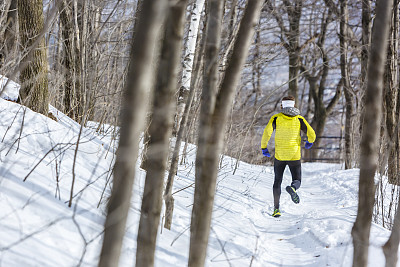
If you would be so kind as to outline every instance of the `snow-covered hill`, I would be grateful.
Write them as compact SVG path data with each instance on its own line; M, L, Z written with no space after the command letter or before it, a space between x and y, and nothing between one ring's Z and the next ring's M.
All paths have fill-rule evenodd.
M17 104L0 99L0 266L8 267L31 266L97 266L101 246L106 200L110 193L110 174L116 145L109 135L100 135L90 128L84 129L78 147L77 143L80 126L53 108L53 113L58 118L58 122L24 108ZM257 166L241 163L238 170L233 175L234 159L225 156L219 176L206 266L352 266L352 242L350 233L357 211L358 170L341 170L340 165L311 163L303 164L303 174L302 187L298 192L301 198L300 204L294 205L284 190L281 197L282 216L278 219L271 217L273 202L272 194L273 170L272 166ZM193 200L194 166L195 147L191 147L191 151L186 165L180 167L174 186L175 205L172 231L160 228L156 252L156 266L187 266L190 235L190 219ZM141 195L144 184L145 173L138 168L131 210L119 266L134 266ZM369 267L384 266L384 258L381 247L390 234L385 228L372 225ZM283 187L290 183L290 174L287 169L284 176ZM73 178L74 180L72 207L68 207Z

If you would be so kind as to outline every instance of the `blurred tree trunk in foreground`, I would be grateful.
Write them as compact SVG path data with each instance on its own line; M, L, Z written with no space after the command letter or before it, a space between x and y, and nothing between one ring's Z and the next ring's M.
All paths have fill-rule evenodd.
M375 193L374 177L377 169L379 136L382 111L382 91L384 67L386 57L387 45L387 39L389 35L390 15L393 0L382 0L377 2L376 15L372 35L370 58L368 66L368 85L367 85L363 131L361 143L360 168L358 203L358 208L357 217L352 230L353 243L354 247L353 262L353 267L362 267L367 266L368 258L369 239L374 201Z
M214 170L210 173L212 167L213 170L215 164L207 166L205 162L206 158L206 151L207 140L211 130L211 117L214 109L216 94L218 83L218 55L220 48L223 1L215 0L209 0L207 8L207 27L205 33L206 42L204 59L203 86L201 98L201 103L199 129L197 147L195 177L195 191L191 222L191 232L189 258L188 267L199 267L204 266L210 228L211 214L213 203L212 195L214 196L212 184L209 178L214 179ZM203 179L203 173L208 173L208 178Z
M177 87L177 78L179 62L181 54L181 47L183 32L184 18L187 0L180 0L175 3L170 2L170 5L165 26L161 56L158 66L156 82L154 93L152 109L152 120L149 127L149 135L150 137L147 149L146 178L142 202L140 219L137 242L136 266L150 267L154 265L154 256L158 229L162 204L162 196L165 172L169 149L169 140L171 137L175 104L174 94Z
M398 10L399 0L393 0L393 7L391 14L388 49L387 54L387 61L384 82L384 100L385 112L384 116L385 120L383 123L387 126L382 128L386 129L386 135L382 138L384 150L384 160L382 163L385 167L387 164L388 173L387 173L390 184L399 185L399 169L398 162L399 152L396 145L398 142L398 124L399 120L397 107L398 95L399 88L398 75L399 68L398 55L399 19L399 14Z
M198 38L197 40L199 44L197 46L195 55L194 60L195 66L191 74L190 88L187 97L184 109L179 125L179 129L176 137L176 141L174 147L167 181L164 195L165 205L166 205L165 212L165 219L164 228L171 229L174 205L174 199L172 193L174 179L178 169L179 157L180 150L184 135L187 128L187 123L195 92L197 88L200 74L200 70L202 63L203 59L204 43L204 38Z
M222 1L216 0L211 0L209 4L209 16L207 24L206 48L204 76L201 113L199 131L199 138L196 159L196 173L195 182L196 182L191 224L191 232L189 258L188 266L193 267L204 266L208 242L213 207L218 169L219 157L222 150L226 124L228 115L231 108L236 89L245 63L256 26L259 20L263 0L248 0L233 49L229 59L225 73L221 83L219 92L216 94L218 78L218 58L222 13Z
M153 1L144 1L139 20L135 28L135 37L132 42L130 67L126 83L121 112L121 120L120 139L114 167L114 176L112 194L109 203L105 227L104 239L99 264L100 267L113 267L118 266L119 259L132 193L135 175L138 152L138 145L141 132L143 130L147 99L151 96L151 88L153 77L152 67L157 53L155 49L166 8L167 0L155 0Z
M391 26L389 36L388 57L387 55L386 74L385 93L384 97L386 106L387 145L388 161L387 163L389 184L399 185L399 152L398 148L399 136L398 126L399 120L399 96L398 71L399 65L397 56L398 54L399 8L399 0L393 0L393 8L391 14ZM383 247L383 251L386 259L386 267L396 267L398 260L398 251L400 239L400 202L397 198L398 203L393 223L392 231L390 237ZM386 165L386 161L382 163Z

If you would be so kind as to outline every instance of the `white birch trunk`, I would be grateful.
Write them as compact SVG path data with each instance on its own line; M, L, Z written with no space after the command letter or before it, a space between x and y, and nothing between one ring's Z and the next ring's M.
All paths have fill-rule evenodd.
M191 79L194 61L195 50L197 39L199 28L201 15L204 7L205 0L196 0L193 7L191 16L190 20L190 24L188 37L187 44L185 48L184 57L184 65L182 71L182 85L184 88L184 90L189 90L190 86Z
M195 50L196 46L198 33L200 28L201 16L204 6L205 0L196 0L193 5L191 12L190 23L189 30L188 39L184 48L184 57L182 71L181 87L180 96L178 99L177 114L174 128L177 132L180 126L181 120L182 115L185 108L185 98L189 93L192 75L193 70Z

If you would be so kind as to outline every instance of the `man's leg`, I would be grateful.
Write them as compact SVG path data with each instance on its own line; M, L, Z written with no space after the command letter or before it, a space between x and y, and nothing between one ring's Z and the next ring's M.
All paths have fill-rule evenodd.
M298 160L294 161L289 161L288 163L289 167L292 177L292 181L291 186L295 188L295 190L299 189L301 184L301 160Z
M274 169L275 177L273 187L274 205L274 209L279 209L279 205L281 192L281 185L283 177L283 174L286 166L286 162L284 161L280 161L276 159L274 161Z
M297 161L288 161L289 168L291 172L292 176L292 181L291 186L286 186L286 190L290 195L293 202L297 204L301 201L296 191L300 186L301 184L301 161L299 160Z

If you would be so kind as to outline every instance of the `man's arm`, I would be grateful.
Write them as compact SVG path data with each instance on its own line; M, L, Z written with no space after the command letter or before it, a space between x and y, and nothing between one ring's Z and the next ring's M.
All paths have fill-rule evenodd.
M273 132L274 128L273 124L274 124L276 119L276 115L272 116L269 122L265 128L262 136L261 143L261 147L262 149L267 148L268 143Z
M315 139L316 139L316 135L314 130L313 129L309 124L304 118L300 116L299 119L299 120L301 124L301 129L305 134L306 132L307 138L309 143L314 143Z

